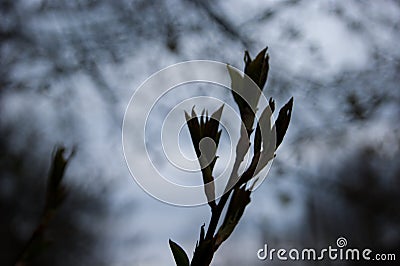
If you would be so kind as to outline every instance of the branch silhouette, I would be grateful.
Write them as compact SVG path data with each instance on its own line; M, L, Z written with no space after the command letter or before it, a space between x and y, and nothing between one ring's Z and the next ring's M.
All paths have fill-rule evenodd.
M275 101L270 97L268 104L257 121L255 113L263 89L267 81L269 69L269 56L265 47L253 60L247 50L244 59L245 64L244 73L258 86L259 90L255 92L249 91L244 84L244 78L228 67L232 85L232 95L239 109L240 115L244 128L241 132L239 141L236 148L236 156L232 172L225 188L225 192L217 203L215 199L215 188L212 184L214 180L213 171L216 161L215 150L204 152L201 147L201 140L205 138L211 138L218 149L221 133L219 120L223 110L223 105L209 117L207 112L203 110L202 114L198 117L193 108L191 115L185 112L185 116L195 151L202 170L203 181L205 186L205 192L211 211L211 218L206 231L204 223L200 229L200 236L195 248L194 255L189 265L189 259L184 250L176 243L170 240L170 246L177 266L205 266L210 265L215 253L224 241L228 239L238 224L246 208L251 201L252 189L256 181L251 184L251 180L275 157L275 152L283 140L290 122L293 105L293 97L281 108L275 123L271 126L271 118L275 108ZM242 174L238 173L239 167L251 146L253 150L253 155L250 164ZM250 138L254 131L254 143L250 143ZM223 218L222 216L224 208L228 208ZM221 220L222 222L218 229L218 225Z
M67 194L65 186L62 183L67 165L69 161L75 153L74 149L67 158L65 155L65 148L61 146L56 148L53 157L49 174L47 180L47 188L45 198L45 202L42 214L35 229L15 264L17 266L23 266L30 265L30 261L41 253L48 244L44 236L46 230L53 219L57 211L63 202Z

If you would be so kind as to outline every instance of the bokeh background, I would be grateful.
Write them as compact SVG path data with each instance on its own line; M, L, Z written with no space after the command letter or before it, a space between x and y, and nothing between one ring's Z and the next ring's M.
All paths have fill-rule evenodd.
M55 145L65 145L68 149L77 148L64 177L69 194L47 232L52 244L31 263L39 265L174 265L168 245L169 237L182 245L188 254L192 253L202 224L209 221L209 207L184 208L167 205L147 195L132 179L124 160L121 141L122 116L132 94L147 77L170 64L193 59L207 59L226 62L243 69L243 52L246 48L253 56L265 46L269 47L271 69L265 95L274 97L279 107L294 95L295 101L292 119L287 136L279 149L268 178L252 196L252 201L235 232L216 254L213 265L279 265L278 261L260 262L255 254L265 243L274 248L308 247L321 248L335 244L338 237L346 237L350 247L369 248L378 253L395 253L400 260L400 148L400 2L395 0L331 1L272 0L268 1L175 0L167 1L123 0L118 1L94 0L0 0L0 265L12 265L37 224L43 206L46 178ZM321 262L296 262L295 265L326 265L338 263L326 260ZM232 101L230 93L226 93L225 100ZM357 264L341 261L341 265Z

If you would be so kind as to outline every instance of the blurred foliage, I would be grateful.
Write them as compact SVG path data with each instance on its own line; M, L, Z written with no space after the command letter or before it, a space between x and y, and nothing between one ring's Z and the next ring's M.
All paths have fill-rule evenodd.
M17 257L38 219L44 199L48 155L54 143L69 138L83 138L85 143L93 136L89 126L77 118L85 114L88 98L80 99L88 81L104 104L96 109L89 105L91 113L105 109L114 119L111 127L119 126L120 113L116 104L128 98L125 88L133 85L114 81L124 74L121 68L129 72L129 80L139 82L146 77L139 73L143 68L146 76L167 64L189 59L207 58L240 64L235 55L243 49L258 50L267 42L273 50L275 62L268 80L268 93L281 102L294 94L297 103L286 142L274 164L273 173L281 176L267 186L278 193L285 210L291 206L302 209L304 216L293 227L284 223L288 218L280 219L268 215L269 208L260 206L254 220L261 221L260 231L265 231L260 242L273 241L304 245L319 243L325 244L345 232L351 243L365 245L366 241L379 244L379 250L390 250L397 247L398 210L392 205L399 200L394 189L397 185L398 144L400 109L398 34L400 25L398 17L399 1L307 1L301 0L271 1L261 7L249 1L244 4L219 1L175 0L171 3L140 0L126 1L87 0L79 1L53 1L1 0L0 5L0 206L2 212L0 219L0 263L8 265ZM106 199L91 191L100 184L93 183L93 188L72 187L74 197L68 197L49 230L49 234L56 240L38 265L72 265L103 264L96 246L107 245L99 233L90 226L106 217ZM361 40L368 60L355 68L351 64L360 47L351 45L337 47L341 43L350 43L341 35L335 37L334 24L346 32L345 36ZM338 65L330 75L324 76L320 73L332 67L330 59L338 57L349 58L348 65ZM252 265L236 249L225 262ZM286 235L274 233L274 227L285 224ZM291 68L296 59L302 63L294 72ZM298 227L318 228L317 234ZM328 228L332 233L323 232L318 227ZM43 98L54 105L45 106ZM109 143L108 135L100 144ZM292 190L285 188L286 183L292 184ZM316 13L320 15L321 21L315 20ZM47 135L45 126L52 126Z
M90 264L105 265L106 258L98 254L98 242L102 237L93 225L84 223L84 217L90 216L94 219L98 217L104 217L106 208L102 199L80 187L59 185L68 159L64 158L60 149L56 151L48 181L46 181L46 170L49 156L40 159L35 152L28 150L23 154L16 153L9 147L3 130L0 132L0 145L2 152L0 156L0 208L2 212L0 219L0 233L1 237L0 246L0 260L2 265L13 265L18 259L21 265L86 265ZM63 201L62 207L59 209L60 200L64 198L66 189L69 195Z
M58 209L63 202L66 196L66 189L62 183L66 167L74 152L73 151L69 157L64 156L65 151L65 147L56 147L51 164L51 168L48 175L47 182L47 187L45 195L45 204L41 216L33 233L30 239L28 240L24 249L17 261L15 265L19 266L30 265L33 260L43 252L48 244L44 236L50 223L51 223Z

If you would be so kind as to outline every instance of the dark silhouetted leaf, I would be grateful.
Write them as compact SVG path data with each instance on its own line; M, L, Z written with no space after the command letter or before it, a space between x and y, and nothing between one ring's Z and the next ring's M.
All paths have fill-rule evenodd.
M271 97L270 96L269 103L270 108L272 112L272 114L275 110L275 102L273 98Z
M281 143L282 142L288 128L290 122L293 104L293 97L280 109L278 117L275 123L276 127L276 148L278 148Z
M268 76L269 66L269 55L265 52L267 52L268 47L267 47L261 51L256 57L253 61L248 52L249 51L245 51L245 55L244 59L245 63L245 74L247 74L258 86L262 91L264 87Z
M169 240L169 244L173 255L177 266L189 266L189 260L184 250L177 244L171 240Z

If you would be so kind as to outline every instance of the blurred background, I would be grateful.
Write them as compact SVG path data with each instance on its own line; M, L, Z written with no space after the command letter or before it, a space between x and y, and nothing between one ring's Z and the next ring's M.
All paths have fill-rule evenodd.
M0 0L0 265L13 265L38 222L43 207L46 178L55 145L64 145L70 150L76 146L76 152L67 169L64 181L68 189L68 196L46 232L52 244L33 261L33 265L174 265L168 245L169 238L179 243L191 256L202 224L209 221L209 206L190 208L174 207L155 200L139 188L130 175L124 160L121 141L122 116L132 94L147 77L170 64L193 59L207 59L226 62L243 70L243 53L246 48L252 56L268 45L271 69L264 93L275 98L279 108L291 97L295 98L292 120L286 137L279 149L268 177L252 196L252 200L236 230L215 255L214 265L279 265L278 261L259 261L255 253L267 243L270 248L334 247L338 237L346 237L349 247L370 248L377 253L395 253L400 260L400 145L400 2L396 0L372 1L324 1L278 0L262 1L181 0L161 1L129 0L112 1L78 0L45 1L37 0ZM321 262L295 262L296 265L334 265L333 261L325 260ZM354 261L341 261L340 265L353 265ZM232 102L230 93L226 92L225 98Z

